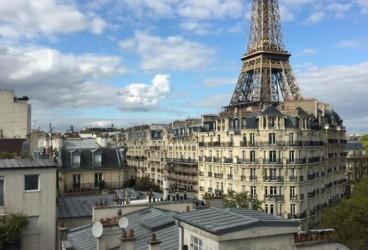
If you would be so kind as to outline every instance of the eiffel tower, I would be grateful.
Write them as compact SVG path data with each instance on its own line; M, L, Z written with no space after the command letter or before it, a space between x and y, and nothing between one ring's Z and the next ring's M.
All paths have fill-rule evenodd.
M289 61L290 54L285 49L282 36L278 0L253 0L251 22L249 40L246 53L242 58L243 64L240 76L229 106L232 107L242 105L248 105L254 103L278 103L282 101L299 100L303 99L302 95L292 71Z

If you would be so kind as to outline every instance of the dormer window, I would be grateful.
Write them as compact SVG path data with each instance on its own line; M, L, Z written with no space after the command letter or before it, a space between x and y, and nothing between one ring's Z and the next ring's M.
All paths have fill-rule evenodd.
M76 152L72 154L72 167L80 167L81 157L79 152Z
M268 118L269 126L268 125L269 129L273 129L276 128L276 118L272 117L270 117Z
M101 166L102 162L102 156L100 152L96 152L94 155L94 166L98 167Z

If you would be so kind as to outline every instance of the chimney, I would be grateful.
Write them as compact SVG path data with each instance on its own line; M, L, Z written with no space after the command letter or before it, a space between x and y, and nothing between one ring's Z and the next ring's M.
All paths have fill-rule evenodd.
M102 238L98 238L97 241L97 250L107 250L106 243L106 241Z
M166 179L168 178L164 178L163 183L163 200L165 201L170 200L169 197L169 191L170 185L169 180Z
M149 245L149 248L147 249L152 250L160 250L160 243L161 243L158 239L157 241L156 234L152 234L151 237L152 238L148 241Z
M122 237L119 239L121 240L120 245L120 250L135 250L136 248L135 249L136 241L135 243L136 238L134 236L134 230L132 229L130 229L127 234L125 230L122 231Z
M58 248L59 250L63 249L62 243L63 241L67 241L67 235L69 228L65 226L63 222L61 222L58 227L58 235L59 241Z

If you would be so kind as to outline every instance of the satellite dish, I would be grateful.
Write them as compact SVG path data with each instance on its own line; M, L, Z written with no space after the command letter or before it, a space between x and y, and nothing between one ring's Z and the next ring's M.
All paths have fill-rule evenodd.
M122 217L119 219L119 223L118 223L120 228L122 229L126 229L128 226L129 222L127 218L126 217Z
M92 227L92 233L95 238L100 238L102 236L103 232L103 225L99 222L95 222Z

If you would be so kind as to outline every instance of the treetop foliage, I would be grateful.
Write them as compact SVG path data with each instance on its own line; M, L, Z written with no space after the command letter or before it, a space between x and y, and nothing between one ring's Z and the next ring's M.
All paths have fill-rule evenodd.
M344 200L332 207L325 210L322 217L321 226L326 228L334 228L336 231L338 240L353 250L364 250L368 249L368 177L364 177L358 184L353 187L352 195L351 198Z

